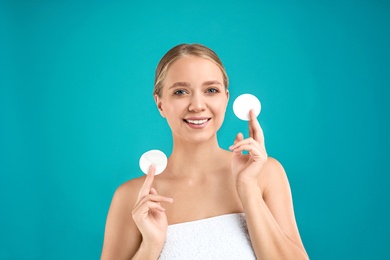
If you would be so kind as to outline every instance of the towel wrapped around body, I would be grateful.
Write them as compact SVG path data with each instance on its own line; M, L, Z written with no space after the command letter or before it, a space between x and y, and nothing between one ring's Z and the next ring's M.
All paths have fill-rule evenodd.
M166 260L181 259L179 260L198 259L205 260L210 259L215 260L222 259L226 260L241 259L249 260L256 259L249 237L244 213L234 213L193 221L170 225L168 226L166 242L159 258L161 260Z

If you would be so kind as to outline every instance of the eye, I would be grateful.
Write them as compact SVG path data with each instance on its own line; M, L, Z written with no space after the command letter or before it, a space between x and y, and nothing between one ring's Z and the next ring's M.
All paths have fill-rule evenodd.
M208 88L206 91L206 93L219 93L220 92L218 88Z
M184 95L188 93L186 90L182 89L177 89L179 90L176 90L172 93L175 95L180 95L178 96L183 95Z

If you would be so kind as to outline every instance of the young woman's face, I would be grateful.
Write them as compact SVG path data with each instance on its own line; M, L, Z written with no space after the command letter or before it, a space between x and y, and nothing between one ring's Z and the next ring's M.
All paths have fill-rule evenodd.
M222 124L224 117L228 100L228 94L223 84L223 76L219 67L210 60L193 56L180 58L171 65L164 81L161 97L156 96L156 102L162 116L166 118L176 140L180 140L192 142L202 142L214 137L217 131Z

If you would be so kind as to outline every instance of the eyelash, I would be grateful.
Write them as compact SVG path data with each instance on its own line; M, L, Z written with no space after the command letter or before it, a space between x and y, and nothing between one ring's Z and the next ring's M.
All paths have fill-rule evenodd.
M186 94L183 92L188 92L186 90L182 89L177 89L179 90L175 90L173 94L176 95L180 96ZM179 93L180 92L182 93Z
M214 93L212 94L216 93L219 93L220 92L219 89L215 88L210 88L206 90L208 93Z
M184 89L178 89L173 92L174 95L181 96L185 94L189 94L187 93L189 92ZM218 88L208 88L206 91L207 94L213 94L218 93L220 92Z

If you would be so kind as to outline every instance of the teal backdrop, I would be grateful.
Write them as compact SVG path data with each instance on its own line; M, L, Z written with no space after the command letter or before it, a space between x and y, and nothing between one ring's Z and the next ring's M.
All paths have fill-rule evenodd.
M0 1L0 259L99 259L107 213L114 190L123 182L143 174L137 165L140 155L149 149L160 149L169 155L171 151L171 137L169 128L156 109L152 96L154 70L159 60L168 49L179 43L202 43L214 49L224 62L231 80L230 91L231 95L225 121L219 132L220 146L228 148L238 130L247 133L247 124L233 116L232 105L234 98L243 93L254 93L262 102L263 108L259 120L264 130L268 153L284 165L292 188L296 217L305 246L312 259L390 259L389 121L390 29L389 17L390 5L388 1L373 0L305 1L117 1Z

